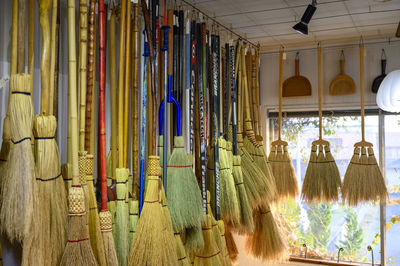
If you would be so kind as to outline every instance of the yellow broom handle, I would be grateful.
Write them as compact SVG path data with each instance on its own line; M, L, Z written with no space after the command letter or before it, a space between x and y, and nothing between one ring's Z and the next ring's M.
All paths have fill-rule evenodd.
M124 106L124 146L123 144L124 152L124 167L128 167L128 146L129 124L128 118L129 110L129 93L130 85L129 87L130 81L130 68L131 34L131 0L127 1L126 24L126 30L127 28L126 35L126 52L125 56L126 56L125 79L125 90L124 101L125 99Z
M279 140L281 139L281 135L282 117L282 103L283 77L283 52L284 51L280 50L279 63L279 107L278 126L278 132Z
M49 71L50 49L50 35L49 14L51 6L51 0L39 0L39 20L42 32L42 47L41 70L41 114L48 114L48 103L49 99L48 97L49 89Z
M26 1L24 0L18 0L18 52L17 73L24 73L25 71L25 26L26 20L25 22L26 10Z
M72 185L77 186L80 184L79 179L78 156L78 133L77 110L77 92L76 87L77 85L76 80L77 76L76 61L76 47L75 42L76 38L75 33L75 0L68 0L68 34L69 40L68 62L69 60L68 69L69 73L68 78L68 83L70 95L71 100L70 100L69 104L71 127L71 145L72 149L71 154L72 166Z
M34 73L34 30L35 4L35 0L29 0L28 19L28 73L30 74L31 78L31 85L32 91L31 96L33 100L33 93Z
M12 31L11 48L10 69L10 76L16 74L17 74L17 66L18 54L17 56L18 48L18 0L13 0L12 13ZM11 97L11 90L9 90L9 102Z
M260 135L262 135L261 119L260 108L260 81L259 77L260 63L260 54L259 47L256 52L256 87L257 105L257 115L258 133Z
M361 108L361 127L362 137L362 141L365 141L365 124L364 117L365 113L364 108L364 84L364 45L362 44L360 44L360 88Z
M124 151L123 147L124 143L124 114L123 116L124 108L124 67L125 59L124 55L125 49L125 22L126 4L126 0L121 0L120 24L120 38L119 61L119 66L118 89L118 145L119 149L118 150L118 167L123 169L124 165Z
M116 80L116 37L115 38L116 32L116 11L117 10L113 9L111 14L110 23L110 47L109 51L110 55L110 90L111 112L111 145L112 167L112 172L113 180L115 177L115 170L117 167L117 145L118 147L117 141L118 131L117 124L118 126L117 120L118 116L117 115L117 93L118 95Z
M52 14L51 33L51 49L50 70L50 81L49 88L50 86L49 96L50 100L49 101L49 114L52 115L54 114L54 106L53 101L54 97L55 79L55 71L56 49L56 40L57 18L58 0L53 0Z
M319 43L318 46L318 88L318 105L319 123L319 139L322 139L322 65L321 47Z
M139 26L138 28L139 5L135 2L133 6L134 15L133 19L134 19L132 35L132 46L133 53L132 58L133 62L132 71L132 93L131 98L132 120L132 159L133 179L136 183L138 179L138 123L139 115L138 111L139 95L138 90L139 70L138 72L139 64ZM137 193L136 189L133 189L133 197L136 201L137 197ZM132 185L135 187L135 184Z

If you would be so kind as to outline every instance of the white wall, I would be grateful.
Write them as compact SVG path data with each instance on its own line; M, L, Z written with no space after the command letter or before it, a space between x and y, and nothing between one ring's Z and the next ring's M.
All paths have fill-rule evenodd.
M360 67L359 58L359 49L358 45L347 45L331 47L322 47L323 95L323 110L350 108L359 108L360 104L359 85L360 81L359 72ZM381 74L381 51L384 47L387 57L387 73L395 69L400 69L400 41L397 39L391 42L385 40L380 43L365 44L366 57L365 58L365 101L366 107L376 107L376 94L371 93L371 88L374 78ZM317 82L318 77L317 58L317 48L313 49L299 50L300 54L300 75L306 76L312 84L312 96L306 97L299 97L283 98L283 109L290 110L317 110L318 92ZM279 51L274 52L266 52L261 54L261 104L264 110L278 107L279 63ZM357 88L356 94L341 96L329 96L329 85L332 79L340 73L339 61L342 48L344 50L345 60L345 73L353 78ZM295 74L295 69L294 62L296 54L296 50L286 52L287 56L284 62L284 68L283 81Z

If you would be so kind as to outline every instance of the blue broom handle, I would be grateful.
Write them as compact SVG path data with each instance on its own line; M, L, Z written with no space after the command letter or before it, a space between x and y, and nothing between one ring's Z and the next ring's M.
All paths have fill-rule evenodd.
M166 181L167 175L167 141L168 137L167 134L167 130L165 130L164 136L162 131L164 127L166 129L168 125L167 120L168 110L168 106L164 106L164 100L160 104L159 121L160 122L159 127L160 135L163 135L163 179L164 193L166 193L167 189L167 185ZM164 32L164 40L163 47L160 49L163 51L164 55L164 99L167 94L168 89L168 85L166 82L167 78L168 60L168 34L169 26L165 24L162 28Z
M144 196L144 186L145 164L145 152L146 130L146 120L147 98L147 62L149 54L149 46L146 40L146 35L144 34L145 41L144 44L144 54L143 52L144 60L143 82L142 101L142 108L141 135L140 159L140 193L139 212L140 216L143 206Z

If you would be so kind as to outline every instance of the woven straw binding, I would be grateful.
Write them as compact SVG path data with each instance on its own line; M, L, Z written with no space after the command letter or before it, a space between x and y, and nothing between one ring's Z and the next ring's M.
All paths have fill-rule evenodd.
M84 196L82 187L78 186L74 187L71 187L69 190L68 200L69 204L69 215L72 216L80 216L85 214L85 209Z
M86 173L87 165L86 167L87 162L86 155L87 157L87 152L85 151L80 151L78 160L79 159L78 163L79 167L79 178L80 182L82 185L86 184Z
M85 167L86 181L93 181L94 169L94 156L90 154L87 154L85 158L86 158Z
M149 156L148 165L148 176L161 176L161 168L159 162L159 156Z
M99 214L100 223L100 227L102 232L108 232L112 231L112 217L111 213L107 210L108 211L101 211Z

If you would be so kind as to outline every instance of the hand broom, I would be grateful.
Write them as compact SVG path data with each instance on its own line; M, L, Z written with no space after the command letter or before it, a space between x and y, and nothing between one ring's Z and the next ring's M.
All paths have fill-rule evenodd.
M107 208L107 190L106 155L105 117L105 82L106 62L105 58L106 54L105 47L105 34L106 22L104 6L104 0L99 0L99 52L100 56L99 67L100 78L99 95L99 131L100 145L99 149L101 180L101 210L98 216L100 225L103 242L97 243L103 245L103 254L101 254L105 261L104 265L111 266L116 266L118 263L115 247L112 231L112 217Z
M66 265L97 265L97 263L90 245L88 229L86 225L87 221L84 216L86 212L84 195L82 187L79 182L78 155L78 130L77 115L76 66L75 30L75 0L68 0L68 21L69 51L69 85L70 99L69 103L71 128L71 145L72 149L71 154L72 158L72 162L71 166L72 170L72 185L69 191L68 199L69 201L69 209L68 240L60 264L61 266Z
M126 11L128 4L130 8L130 0L121 0L120 25L120 40L119 61L118 92L118 167L116 170L116 188L117 192L115 225L114 236L115 244L119 265L126 265L127 263L129 249L128 244L128 239L129 235L128 226L129 219L128 214L129 213L125 202L126 196L127 186L126 186L129 173L129 169L126 168L124 157L124 104L124 81L125 59L124 52L125 52L126 20L126 13L131 11L130 10Z
M35 138L35 147L34 151L37 170L37 180L39 203L42 213L40 221L42 230L41 237L42 250L47 251L43 253L43 263L47 265L57 265L60 261L63 251L65 245L67 224L68 210L66 191L64 184L61 178L61 172L59 152L55 138L57 123L56 119L53 115L53 97L49 96L51 89L51 78L48 72L54 73L56 52L55 47L55 30L56 26L53 19L51 37L50 39L49 21L50 2L53 2L53 7L52 16L57 17L57 0L51 1L40 1L40 17L43 39L43 44L41 70L41 85L42 89L41 98L41 115L37 115L34 119L33 130ZM50 49L49 44L51 39L52 44Z
M318 96L319 118L319 139L314 142L313 140L309 164L307 168L302 188L302 199L307 202L320 201L328 202L332 201L336 202L339 198L339 192L341 185L341 180L339 171L337 166L330 151L330 145L328 141L322 139L322 63L321 48L318 44ZM315 153L318 149L318 155Z
M364 48L363 44L360 44L360 88L361 110L361 132L362 140L354 144L354 153L345 174L342 189L342 197L347 204L356 206L358 203L368 201L379 199L385 201L387 197L387 188L383 176L374 156L373 147L372 143L365 141L364 102Z
M298 194L298 188L297 179L288 151L288 143L281 140L282 114L282 86L283 64L283 52L281 49L280 54L280 59L279 82L279 107L278 130L278 140L271 142L271 151L268 158L271 164L275 180L278 196L278 200L289 197L294 199Z

